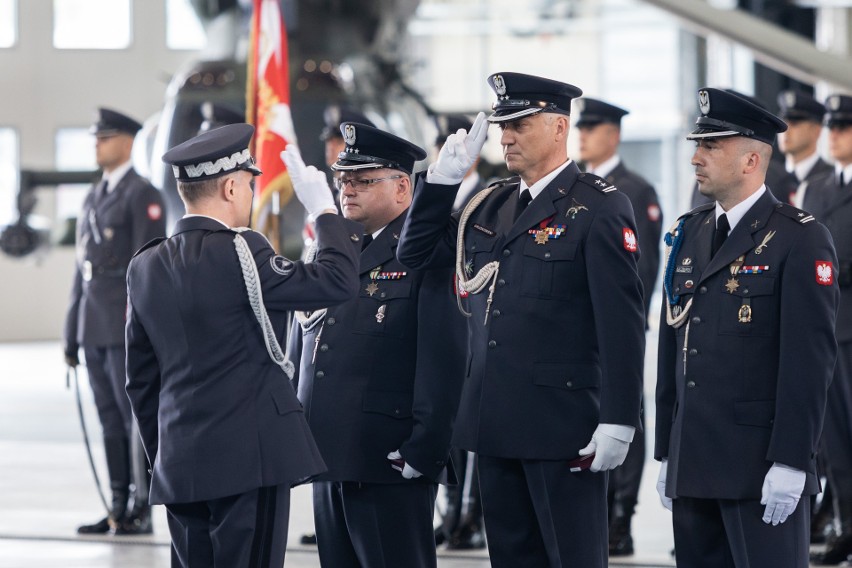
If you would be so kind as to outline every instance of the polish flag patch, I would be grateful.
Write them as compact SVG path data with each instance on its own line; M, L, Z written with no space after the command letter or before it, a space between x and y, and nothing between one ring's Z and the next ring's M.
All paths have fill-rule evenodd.
M162 209L160 205L156 203L153 203L148 205L147 212L148 216L150 220L155 221L159 220L162 215Z
M828 286L832 285L834 283L833 274L833 266L831 261L819 260L815 261L816 279L817 283L821 285Z
M623 230L623 243L624 249L630 252L636 252L638 249L637 240L635 234L633 230L625 227Z

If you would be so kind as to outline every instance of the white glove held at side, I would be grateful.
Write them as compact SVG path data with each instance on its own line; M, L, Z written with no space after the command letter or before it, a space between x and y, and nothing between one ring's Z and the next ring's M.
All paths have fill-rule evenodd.
M786 521L787 517L794 512L801 497L806 479L806 472L775 462L771 467L765 477L762 489L761 504L767 505L762 519L767 524L777 525Z
M327 182L325 174L313 166L306 166L297 147L293 144L288 144L285 150L280 155L286 166L291 178L296 196L313 219L328 209L336 210L335 202Z
M449 136L442 147L435 163L430 165L427 172L426 182L447 185L454 185L460 183L479 155L487 136L488 125L484 113L480 112L477 116L469 132L461 129Z
M667 463L668 459L663 459L661 465L656 487L658 493L663 506L670 511L672 510L672 498L666 496L666 489L667 471L668 467Z
M594 472L610 470L622 464L627 456L634 429L633 427L611 424L599 424L592 436L591 440L587 446L579 451L579 455L584 456L592 453L596 455L589 469Z
M406 461L400 474L406 479L411 479L418 478L422 476L422 474L414 468L410 466ZM402 458L401 453L397 450L389 453L386 459L393 460L401 460Z

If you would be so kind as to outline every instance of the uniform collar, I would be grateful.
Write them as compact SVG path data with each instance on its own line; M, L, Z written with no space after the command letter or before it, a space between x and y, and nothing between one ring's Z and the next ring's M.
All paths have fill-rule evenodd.
M107 194L113 192L121 180L132 167L132 161L128 160L107 174L103 174L102 180L107 180L107 189L106 187Z
M536 182L532 186L528 186L525 181L521 179L519 190L519 197L522 190L529 189L532 199L534 199L573 161L569 158L567 161L545 176Z
M800 161L798 163L794 163L790 155L786 156L785 164L786 170L790 173L794 174L799 182L803 181L820 158L818 151L814 153Z
M730 228L729 234L734 229L737 224L760 198L766 190L765 184L758 187L760 188L743 201L726 211L716 201L715 210L715 218L717 221L720 215L725 214L727 218Z
M844 182L844 187L849 184L852 179L852 162L845 167L838 163L835 163L835 182L838 182L840 173L843 172Z
M620 156L615 153L612 157L606 160L594 168L587 171L602 178L605 178L615 170L621 162Z

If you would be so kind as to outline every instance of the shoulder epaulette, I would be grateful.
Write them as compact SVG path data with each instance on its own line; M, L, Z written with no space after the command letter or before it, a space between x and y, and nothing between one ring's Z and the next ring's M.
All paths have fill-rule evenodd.
M616 186L608 182L604 179L596 175L589 173L580 173L577 179L582 182L594 188L603 193L608 193L617 191Z
M711 202L696 207L689 211L679 216L678 219L680 219L693 216L699 213L715 208L715 202Z
M134 257L138 255L142 252L166 240L166 237L156 237L145 244L132 256Z
M801 224L806 224L815 220L814 216L811 214L786 203L779 203L775 206L777 211L783 215L795 220Z

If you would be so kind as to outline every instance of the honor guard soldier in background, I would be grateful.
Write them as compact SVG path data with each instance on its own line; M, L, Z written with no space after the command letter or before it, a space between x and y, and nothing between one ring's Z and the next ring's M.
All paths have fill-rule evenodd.
M364 125L346 122L341 127L346 146L333 165L344 217L363 223L366 230L360 257L360 284L358 297L324 311L297 312L288 350L299 370L293 381L328 471L313 479L313 503L320 564L332 568L385 567L436 567L433 522L437 483L447 483L451 428L464 376L467 349L465 319L457 312L451 270L411 270L394 257L405 216L411 201L411 175L415 162L426 157L425 150L389 133ZM298 154L289 150L282 155L299 188L299 172L305 168Z
M659 270L660 256L660 239L662 228L662 215L656 191L645 179L626 168L618 153L621 136L621 118L629 112L612 104L586 97L572 101L574 113L578 115L575 125L579 129L580 159L586 166L586 171L601 177L630 198L636 221L638 243L641 253L638 263L638 269L644 292L645 313L647 317ZM644 432L639 432L635 436L624 464L610 475L608 487L608 503L610 516L609 551L612 556L631 555L634 551L631 529L631 519L635 511L644 466L646 449Z
M288 309L320 309L352 298L357 290L357 255L364 227L338 216L323 173L310 168L297 174L313 181L310 195L299 190L303 185L296 182L296 195L316 221L319 247L314 263L292 262L276 254L263 235L247 229L253 197L253 177L261 174L247 148L255 128L246 124L234 124L211 130L173 148L162 157L173 169L187 214L176 223L173 236L148 243L133 259L128 270L127 390L152 469L151 503L166 504L175 566L282 567L285 555L291 487L325 470L289 378L294 373L279 347Z
M828 538L826 552L814 555L812 561L819 565L832 565L842 563L852 552L852 184L852 97L845 95L831 95L826 101L825 125L829 130L829 149L831 157L835 162L834 170L814 181L809 191L814 193L813 213L830 231L837 253L839 264L837 277L841 292L840 307L837 318L836 333L838 352L833 381L830 387L821 447L836 519L837 536Z
M165 235L165 215L162 196L148 181L137 174L131 163L131 151L135 135L142 125L124 114L100 107L96 122L91 129L96 138L96 160L104 175L87 195L77 222L76 265L70 302L64 326L64 349L67 365L78 366L79 348L83 348L88 375L102 429L111 493L111 511L107 517L93 524L80 526L77 531L82 534L99 534L111 532L123 535L150 534L152 530L148 500L148 476L143 451L132 418L130 405L125 392L125 354L124 331L127 296L125 276L132 255L149 240Z
M786 122L788 129L778 135L779 149L786 155L786 170L796 176L798 183L797 191L790 198L790 203L809 212L813 211L811 197L807 192L809 184L819 177L833 171L833 167L819 156L817 147L822 131L822 123L826 108L807 93L787 90L778 94L779 116Z
M496 567L601 567L607 565L606 472L622 464L640 419L645 324L641 282L637 270L638 244L630 199L600 177L584 173L566 156L571 100L581 95L580 89L565 83L518 73L496 73L487 80L498 97L489 120L500 125L506 165L516 176L498 182L476 195L460 214L450 215L458 186L479 153L487 131L482 113L469 131L451 135L425 176L419 180L397 254L406 267L455 266L461 308L468 314L472 351L453 434L453 445L478 453L480 482L491 563Z
M451 454L458 480L458 484L446 486L446 502L441 515L441 524L436 530L436 544L446 544L447 549L477 549L486 547L478 474L476 453L453 447ZM453 212L460 211L482 187L482 182L477 169L479 158L473 162L463 179L453 205ZM457 114L437 115L436 122L439 133L435 141L435 148L438 153L448 137L460 129L471 130L472 123L466 116Z
M779 201L767 189L764 180L776 134L787 129L784 121L741 97L709 87L698 92L701 115L696 122L697 128L687 137L697 143L692 161L701 193L714 201L681 216L666 237L667 251L659 344L655 459L663 460L657 486L663 505L672 510L677 565L695 567L804 568L808 566L810 496L819 491L816 464L817 447L836 351L834 326L839 296L837 262L828 230L807 213Z

